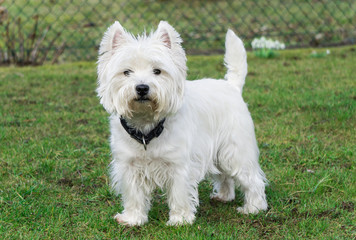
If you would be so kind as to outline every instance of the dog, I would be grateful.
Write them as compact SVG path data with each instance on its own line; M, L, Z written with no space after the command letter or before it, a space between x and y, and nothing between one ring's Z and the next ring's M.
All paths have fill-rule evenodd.
M97 66L98 80L97 92L101 103L110 116L112 162L109 166L112 191L121 196L124 210L114 217L119 224L132 226L145 224L148 220L152 191L159 187L166 192L168 205L170 210L167 225L193 224L198 203L198 184L206 177L212 178L213 186L211 198L225 202L235 200L235 186L240 188L244 196L244 205L236 210L243 214L256 213L267 208L265 189L267 180L258 162L259 152L254 130L254 125L246 104L241 95L247 72L247 57L243 43L232 30L228 30L226 36L226 52L224 60L227 68L227 73L224 80L205 79L193 81L186 81L187 69L185 52L182 47L182 39L175 29L165 21L161 21L155 31L149 34L145 33L136 37L125 30L119 22L115 22L105 33L100 44Z

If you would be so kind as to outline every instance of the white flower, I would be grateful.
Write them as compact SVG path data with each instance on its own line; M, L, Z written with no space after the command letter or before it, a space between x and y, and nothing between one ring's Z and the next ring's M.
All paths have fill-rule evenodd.
M328 55L330 54L330 50L328 48L326 51L327 56Z
M262 36L262 37L258 39L259 38L254 38L252 42L251 43L252 48L255 49L267 48L268 49L274 49L278 50L281 49L285 49L285 44L280 42L277 40L275 41L271 39L268 39Z
M252 48L255 49L257 48L258 44L258 39L254 38L256 39L253 39L253 41L251 43Z

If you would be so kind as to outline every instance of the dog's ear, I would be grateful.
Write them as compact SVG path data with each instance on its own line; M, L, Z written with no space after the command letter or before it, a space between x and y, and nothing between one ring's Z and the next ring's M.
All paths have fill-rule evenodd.
M119 48L126 43L132 39L132 36L122 27L120 23L116 21L115 23L111 25L105 33L102 40L100 44L99 53L97 72L98 74L98 85L97 92L101 103L104 107L109 113L113 113L115 109L113 102L113 97L112 90L108 82L108 78L106 69L109 62L115 50Z
M165 21L160 21L160 22L157 29L155 33L155 35L167 48L172 49L176 48L178 46L180 47L182 40L180 37L179 33L169 24Z
M116 22L109 27L105 33L100 44L99 53L99 55L109 52L118 48L126 42L128 41L128 40L131 36L121 25L117 20Z

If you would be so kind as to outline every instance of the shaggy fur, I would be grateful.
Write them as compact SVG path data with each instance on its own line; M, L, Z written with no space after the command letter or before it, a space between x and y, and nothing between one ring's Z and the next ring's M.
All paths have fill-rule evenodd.
M113 191L121 195L124 209L122 213L117 214L115 218L120 224L133 225L141 225L147 222L152 190L158 187L166 190L169 209L170 209L168 225L190 224L194 222L196 209L199 203L197 186L207 175L213 179L214 187L211 197L224 202L235 200L235 186L239 186L244 194L244 206L237 208L239 212L247 214L267 209L265 190L266 178L258 163L259 152L255 136L253 122L247 107L242 97L242 90L247 72L246 53L242 42L231 30L227 31L225 62L228 70L224 80L205 79L194 81L186 81L186 56L181 44L182 40L174 28L162 20L156 31L148 35L134 37L123 28L119 22L115 22L106 32L100 45L98 65L98 94L101 103L110 114L112 159L110 175ZM145 150L144 146L132 138L124 129L120 123L120 117L124 118L130 126L146 134L165 118L164 129L161 135L150 142ZM149 90L143 98L139 94L136 87L141 84L149 86Z

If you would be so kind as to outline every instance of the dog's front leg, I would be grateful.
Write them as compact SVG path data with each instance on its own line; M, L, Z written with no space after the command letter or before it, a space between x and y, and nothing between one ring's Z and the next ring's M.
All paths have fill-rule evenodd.
M152 188L150 186L142 176L136 169L128 168L121 172L120 183L118 184L122 199L124 209L122 213L119 213L114 217L119 224L134 226L137 225L142 225L148 221L148 212L150 208L150 204Z
M174 225L191 224L194 222L195 218L196 207L199 203L198 196L197 184L194 180L190 179L189 174L185 171L180 173L176 173L174 177L172 178L167 190L168 198L168 204L170 209L169 218L167 225Z

